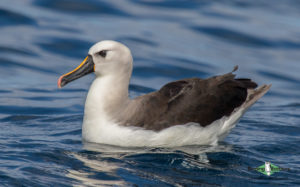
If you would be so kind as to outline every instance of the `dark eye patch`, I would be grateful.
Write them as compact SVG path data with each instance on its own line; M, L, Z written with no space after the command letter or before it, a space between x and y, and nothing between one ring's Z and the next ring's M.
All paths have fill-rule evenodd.
M105 58L107 54L107 50L103 50L97 53L104 58Z

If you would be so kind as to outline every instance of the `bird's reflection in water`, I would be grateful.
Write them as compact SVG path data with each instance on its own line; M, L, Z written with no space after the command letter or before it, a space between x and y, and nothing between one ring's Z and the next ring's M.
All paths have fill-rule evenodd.
M83 162L84 166L88 168L89 169L72 169L68 170L67 178L68 177L74 179L80 183L76 185L73 186L93 186L114 185L119 185L121 186L126 185L126 182L118 177L116 174L116 170L117 170L122 167L119 163L110 162L103 160L99 157L91 158L88 157L90 156L79 154L73 153L72 156L82 162ZM104 175L102 177L98 177L102 175L100 174Z
M132 148L90 143L84 143L84 151L77 153L70 153L72 157L81 162L84 167L79 169L69 169L67 176L79 182L80 183L73 186L104 186L109 185L124 186L133 185L124 180L124 175L128 176L129 174L138 180L138 178L148 179L152 181L157 180L176 186L180 186L172 176L165 173L156 173L155 167L164 170L165 167L167 170L171 168L175 169L180 172L180 168L185 169L199 169L208 168L219 169L210 164L206 153L219 152L230 152L233 146L229 145L205 146L188 146L172 148L140 148L138 147Z

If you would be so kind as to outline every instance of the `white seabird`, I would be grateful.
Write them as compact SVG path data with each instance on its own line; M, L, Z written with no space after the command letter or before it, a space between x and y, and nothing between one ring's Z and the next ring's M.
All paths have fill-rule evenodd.
M202 145L215 144L226 137L229 132L247 110L251 106L269 90L271 85L263 85L256 89L257 84L249 79L236 79L234 74L231 73L237 69L237 65L232 72L226 74L205 79L193 78L171 82L163 86L160 90L131 99L128 96L128 87L132 72L133 60L130 50L123 44L113 41L106 41L98 42L89 49L88 55L80 65L72 71L62 76L58 79L58 87L60 88L72 81L90 73L95 72L96 77L91 86L86 99L83 124L82 127L82 137L83 141L121 146L140 146L173 147L187 145Z

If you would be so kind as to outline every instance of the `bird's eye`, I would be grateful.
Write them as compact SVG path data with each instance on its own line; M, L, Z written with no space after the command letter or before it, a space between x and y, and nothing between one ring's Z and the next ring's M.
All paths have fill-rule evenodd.
M97 53L104 58L105 58L107 54L107 50L103 50Z

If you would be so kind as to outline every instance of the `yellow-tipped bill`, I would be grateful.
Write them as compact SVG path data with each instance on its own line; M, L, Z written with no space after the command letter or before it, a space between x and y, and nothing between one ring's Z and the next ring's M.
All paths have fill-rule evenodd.
M59 78L57 83L59 88L61 88L70 82L79 78L90 73L94 72L95 67L92 56L90 55L88 55L83 61L80 65L70 72L63 75Z

